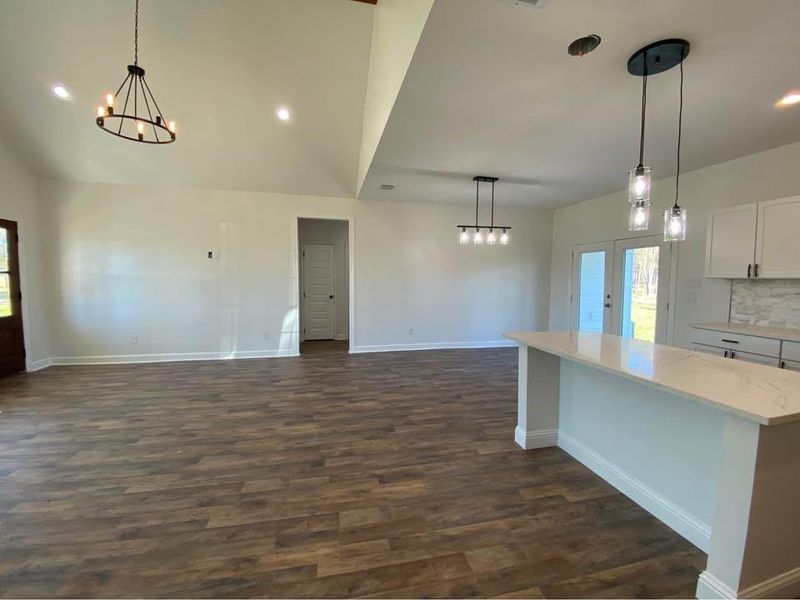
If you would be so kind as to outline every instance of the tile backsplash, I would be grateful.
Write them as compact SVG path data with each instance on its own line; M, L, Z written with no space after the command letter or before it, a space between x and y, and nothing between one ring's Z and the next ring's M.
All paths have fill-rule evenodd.
M777 327L796 328L800 329L800 280L734 280L732 284L730 321L735 322Z

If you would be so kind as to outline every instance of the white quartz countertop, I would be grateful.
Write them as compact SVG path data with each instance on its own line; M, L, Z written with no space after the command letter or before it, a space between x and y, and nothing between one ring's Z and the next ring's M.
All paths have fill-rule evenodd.
M796 329L774 327L762 326L740 323L724 322L726 323L708 323L692 324L691 327L701 329L734 333L784 340L795 341L800 342L800 330Z
M504 336L524 345L667 391L764 425L776 425L800 420L800 373L762 365L733 360L674 347L600 333L555 331L551 332L506 332Z

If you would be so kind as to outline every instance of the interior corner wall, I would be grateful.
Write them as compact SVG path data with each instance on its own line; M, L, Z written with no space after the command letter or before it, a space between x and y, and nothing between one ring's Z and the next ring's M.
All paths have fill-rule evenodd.
M305 244L326 244L334 247L334 271L336 303L335 320L335 338L339 340L346 340L349 336L349 289L348 240L349 236L348 227L348 222L339 220L325 219L301 219L298 228L298 234L300 249ZM299 269L301 283L303 277L302 260ZM301 332L301 341L305 338Z
M31 172L4 141L0 139L0 218L17 222L19 239L23 323L25 343L27 353L26 362L28 370L35 370L48 365L50 356L47 319L44 306L44 301L41 244L42 240L40 207L36 180Z
M499 208L504 220L512 223L513 243L507 247L463 247L458 244L455 225L465 217L466 206L408 202L377 202L252 192L162 188L143 186L49 182L40 185L47 226L44 237L52 354L55 364L120 362L293 355L298 344L297 239L293 239L293 222L300 216L353 218L354 331L350 344L353 351L502 345L504 329L545 328L548 314L552 211Z
M690 348L690 323L728 321L731 280L704 278L707 218L711 210L800 194L800 170L795 167L800 161L800 142L682 174L680 204L688 209L687 240L677 243L678 263L674 324L672 344ZM627 230L628 205L627 192L620 192L555 210L554 217L550 311L550 330L569 329L570 319L571 252L574 245L633 237L638 235ZM639 235L659 234L663 223L663 211L674 201L674 177L655 181L652 190L653 203L650 230ZM695 280L700 282L700 289L689 287ZM690 302L690 296L696 294L697 302Z

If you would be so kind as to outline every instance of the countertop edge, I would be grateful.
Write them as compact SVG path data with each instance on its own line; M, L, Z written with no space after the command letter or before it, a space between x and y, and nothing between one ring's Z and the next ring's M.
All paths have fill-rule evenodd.
M789 423L800 422L800 414L771 417L767 417L738 409L729 405L721 404L717 401L644 378L633 373L608 367L600 363L572 354L558 351L529 342L514 336L514 332L504 332L503 336L521 345L535 348L544 352L618 376L662 391L666 391L687 399L764 426L774 426ZM691 350L679 349L692 354L699 354Z

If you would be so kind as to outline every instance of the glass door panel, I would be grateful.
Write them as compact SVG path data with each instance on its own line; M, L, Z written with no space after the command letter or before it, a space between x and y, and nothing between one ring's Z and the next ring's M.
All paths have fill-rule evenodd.
M612 245L603 243L575 247L573 260L572 315L571 321L573 330L600 332L608 332L610 324L610 286L612 271Z
M612 332L624 337L652 342L666 343L669 284L670 248L658 235L615 242L614 283L613 303L617 308L612 315Z

